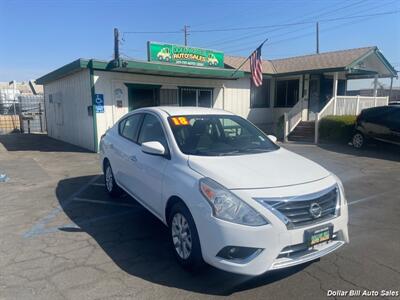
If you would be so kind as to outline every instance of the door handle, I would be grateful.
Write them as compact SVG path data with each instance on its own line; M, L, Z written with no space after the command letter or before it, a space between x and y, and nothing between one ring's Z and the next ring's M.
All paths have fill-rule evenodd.
M137 162L137 159L135 155L133 155L128 158L133 162Z

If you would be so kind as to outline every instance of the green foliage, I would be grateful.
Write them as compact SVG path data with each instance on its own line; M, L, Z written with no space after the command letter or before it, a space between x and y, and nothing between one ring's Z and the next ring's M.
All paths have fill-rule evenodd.
M343 116L328 116L322 119L319 124L319 133L320 139L333 142L346 143L350 141L353 133L356 119L356 116L347 115Z

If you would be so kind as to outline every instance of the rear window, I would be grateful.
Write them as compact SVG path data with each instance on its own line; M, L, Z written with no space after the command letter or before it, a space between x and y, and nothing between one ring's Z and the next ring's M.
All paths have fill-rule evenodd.
M250 154L274 151L280 147L270 141L265 134L249 122L241 117L228 115L192 115L190 116L174 116L169 118L169 123L171 127L176 141L181 151L186 154L204 156L213 156L236 155Z

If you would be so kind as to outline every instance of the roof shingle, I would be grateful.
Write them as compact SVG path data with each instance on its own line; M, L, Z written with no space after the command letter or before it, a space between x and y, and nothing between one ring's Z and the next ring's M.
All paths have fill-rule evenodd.
M271 60L263 60L263 73L268 74L280 74L306 71L313 70L326 69L343 68L347 66L357 59L377 47L364 47L354 49L342 50L302 56ZM225 56L225 64L233 68L238 68L245 58L233 56ZM249 62L246 62L241 70L246 72L250 72Z

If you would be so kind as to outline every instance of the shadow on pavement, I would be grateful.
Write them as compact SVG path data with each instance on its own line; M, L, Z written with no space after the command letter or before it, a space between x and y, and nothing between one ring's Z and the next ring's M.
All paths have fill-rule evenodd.
M350 145L334 144L322 144L317 145L321 148L329 151L351 155L359 157L364 157L380 159L393 161L400 162L400 146L378 142L374 142L367 145L361 149L356 149Z
M211 267L207 267L196 274L185 272L176 261L168 240L168 231L164 224L129 196L125 195L118 199L109 198L103 187L98 185L89 187L78 196L80 200L72 200L68 197L84 182L88 182L93 179L93 175L66 179L59 181L56 191L57 199L67 215L79 228L59 228L70 235L82 231L88 233L114 262L124 271L131 275L154 283L209 295L231 295L232 293L250 289L275 282L297 273L309 265L307 264L281 271L275 271L256 277L231 274ZM98 202L103 200L106 204Z
M59 141L49 137L45 134L26 134L16 133L12 134L0 135L0 143L4 146L7 151L30 151L53 152L75 152L90 153L90 151L61 141Z

